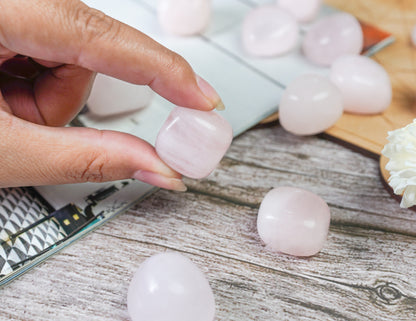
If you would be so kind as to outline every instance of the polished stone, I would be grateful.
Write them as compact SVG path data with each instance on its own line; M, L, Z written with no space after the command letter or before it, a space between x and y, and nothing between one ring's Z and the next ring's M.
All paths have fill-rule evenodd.
M316 18L320 10L322 4L322 0L277 0L278 5L284 9L285 9L294 15L296 19L300 22L309 22Z
M178 253L169 252L155 255L143 262L135 274L130 284L127 299L128 311L132 321L213 321L215 314L215 302L212 290L205 276L193 262L186 257Z
M315 255L322 249L327 238L330 221L330 209L324 200L317 195L309 191L298 188L290 187L277 187L268 192L262 202L258 213L257 224L258 232L262 240L270 250L296 256L305 257Z
M340 90L342 94L343 100L344 111L352 113L363 114L377 114L382 112L390 106L392 99L392 86L389 76L383 67L372 59L365 56L355 55L344 55L334 61L331 67L330 74L330 79Z
M161 159L168 165L175 170L188 177L198 179L208 176L216 167L226 152L230 145L232 140L232 129L230 124L220 115L214 111L203 111L180 107L176 107L170 114L160 130L156 140L156 151Z
M155 93L147 86L143 86L131 84L99 73L96 78L89 97L87 103L88 108L91 113L98 116L103 117L125 113L141 109L149 105Z
M211 0L160 0L157 7L158 19L161 26L167 33L180 36L187 36L199 34L207 28L211 18Z
M363 48L363 33L360 25L357 19L349 13L336 13L319 20L310 27L306 34L302 44L303 52L307 59L313 63L318 65L329 66L337 58L345 54L359 54Z
M245 50L250 54L254 56L260 56L264 57L282 55L294 49L298 43L299 35L299 28L296 20L293 15L275 5L264 5L254 9L245 17L242 28L242 40Z
M414 26L413 27L411 33L411 41L414 47L415 46L416 48L416 25Z
M285 90L281 99L279 107L279 114L280 124L288 131L297 135L312 135L320 133L331 127L341 116L343 112L341 91L326 77L321 75L306 74L299 77L289 84Z

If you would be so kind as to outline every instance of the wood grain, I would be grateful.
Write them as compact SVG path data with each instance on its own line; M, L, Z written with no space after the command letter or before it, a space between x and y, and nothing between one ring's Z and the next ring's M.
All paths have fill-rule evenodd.
M237 138L216 171L206 179L200 181L186 180L189 190L185 193L160 191L13 282L1 290L0 320L66 320L70 321L89 320L129 320L126 307L127 288L134 272L143 260L153 254L168 251L178 251L192 259L208 277L216 298L217 310L216 321L266 320L416 320L416 216L414 212L402 209L383 187L379 174L378 161L364 156L320 137L298 137L288 134L276 122L250 130ZM295 186L314 191L328 202L332 216L329 236L324 248L318 255L307 259L296 258L271 252L261 243L256 230L256 217L259 205L265 194L274 186ZM402 25L405 16L408 25L416 16L416 4L411 1L382 1L371 0L331 1L331 4L355 13L368 22L375 22L388 31ZM403 59L397 59L397 52L391 49L376 57L398 75L395 80L395 102L403 102L405 110L411 110L413 102L413 54L403 52ZM397 34L405 42L409 34Z
M377 161L317 137L300 138L289 134L276 125L253 129L236 139L220 166L210 177L201 181L185 180L190 190L185 193L160 191L143 202L12 283L2 290L0 320L128 320L126 305L127 288L134 272L143 260L153 254L166 251L179 251L193 260L207 276L215 294L218 320L412 320L416 318L416 230L416 217L413 212L401 209L383 188L379 178ZM308 259L301 259L274 253L264 247L256 233L256 218L258 207L265 193L271 188L280 185L298 186L316 192L327 201L331 209L332 219L328 240L324 248L318 255Z

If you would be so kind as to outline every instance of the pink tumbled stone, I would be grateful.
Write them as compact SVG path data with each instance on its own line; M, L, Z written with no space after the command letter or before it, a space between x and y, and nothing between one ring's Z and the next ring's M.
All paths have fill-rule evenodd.
M341 91L325 76L312 74L306 74L299 77L287 86L282 96L279 107L279 115L280 123L285 130L297 135L312 135L320 133L331 127L341 116L343 112Z
M357 19L349 13L336 13L322 19L313 24L306 34L303 43L303 52L307 59L316 64L321 65L328 66L337 58L345 54L359 54L363 48L363 33L360 25Z
M375 114L383 112L390 104L392 100L392 88L389 76L382 66L370 58L358 55L345 55L335 60L331 67L330 76L331 81L340 89L343 99L344 111L359 114Z
M312 20L316 17L319 12L320 8L321 8L322 0L278 0L277 2L279 6L287 10L292 13L299 22L308 22Z
M242 40L245 50L250 54L256 56L263 56L263 57L280 55L286 53L291 50L297 45L299 36L299 28L296 20L293 15L275 5L264 5L252 10L246 17L243 23L242 32Z
M188 177L198 179L206 177L213 171L224 155L231 144L232 138L232 130L231 126L224 118L214 111L203 111L180 107L176 107L172 111L160 130L155 143L156 151L160 158L169 166L180 173Z
M146 107L151 101L155 93L147 86L142 86L133 84L102 74L97 74L97 75L87 102L88 107L91 113L98 116L103 117L129 112Z
M188 36L200 33L208 26L211 16L211 0L160 0L158 4L158 19L160 24L165 31L171 34L182 36Z
M414 26L413 27L411 33L411 41L414 47L415 46L416 48L416 25Z
M130 284L128 292L127 301L128 311L132 321L213 321L215 314L215 302L212 290L206 278L194 263L183 255L177 253L167 252L169 253L158 254L151 257L144 261L135 274Z
M322 249L327 238L330 221L330 211L328 206L322 198L315 194L309 191L297 188L289 187L277 187L268 192L262 202L258 213L257 226L260 237L269 249L286 254L303 257L311 256L318 253Z

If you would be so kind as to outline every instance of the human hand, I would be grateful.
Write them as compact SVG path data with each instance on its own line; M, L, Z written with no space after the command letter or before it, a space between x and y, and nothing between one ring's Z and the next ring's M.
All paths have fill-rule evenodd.
M142 33L97 11L76 0L1 0L0 8L0 187L110 181L119 179L134 178L168 189L186 190L180 175L162 162L151 145L134 136L122 133L85 128L59 127L68 123L82 108L89 93L96 71L136 84L148 85L156 92L177 105L203 110L208 110L223 106L220 97L208 83L196 75L190 66L183 58L162 46Z

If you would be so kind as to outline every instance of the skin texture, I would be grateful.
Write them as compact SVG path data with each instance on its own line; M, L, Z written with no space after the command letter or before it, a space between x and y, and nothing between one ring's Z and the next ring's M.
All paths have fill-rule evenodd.
M0 8L0 187L91 182L99 182L136 177L163 188L185 190L180 175L161 161L152 146L138 138L124 133L83 128L63 128L82 108L90 91L96 71L136 84L148 85L159 94L177 105L202 110L209 110L222 106L219 96L209 84L195 74L190 65L180 56L169 50L142 33L76 0L1 0Z

